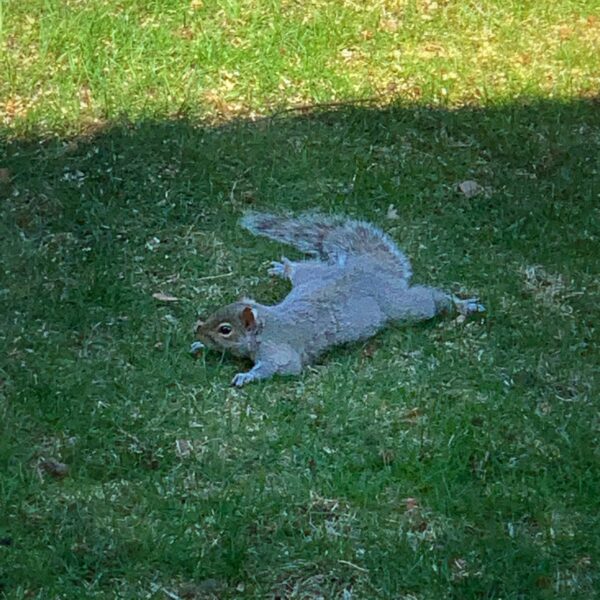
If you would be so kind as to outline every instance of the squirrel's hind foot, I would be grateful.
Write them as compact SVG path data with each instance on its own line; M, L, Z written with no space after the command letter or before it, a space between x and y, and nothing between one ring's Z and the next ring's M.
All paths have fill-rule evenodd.
M460 299L453 296L453 302L456 309L461 315L467 316L476 313L481 313L486 311L485 306L479 302L479 298Z

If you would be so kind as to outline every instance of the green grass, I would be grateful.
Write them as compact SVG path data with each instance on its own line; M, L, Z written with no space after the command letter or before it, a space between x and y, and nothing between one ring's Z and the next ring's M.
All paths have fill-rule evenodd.
M8 598L125 598L584 599L597 598L600 581L598 355L600 110L588 92L598 85L593 2L518 3L316 2L228 2L56 2L3 2L0 101L5 138L0 155L0 596ZM194 362L187 354L194 316L247 293L266 303L279 300L288 287L265 276L268 261L289 250L241 231L237 220L246 209L318 209L367 219L383 227L412 257L416 281L482 297L489 313L461 324L450 318L410 327L391 327L367 343L336 349L301 376L232 389L227 384L246 364L214 353ZM265 115L295 104L363 99L387 89L378 102ZM400 47L403 78L393 89L394 65L383 58ZM469 199L457 189L464 180L477 180L482 192ZM458 54L420 55L441 41ZM491 32L488 61L482 60L481 37ZM68 465L68 475L52 474L51 460ZM157 291L174 295L178 302L157 302ZM184 76L192 64L202 64L201 74ZM533 58L520 64L512 58L528 51ZM222 73L238 70L233 88ZM295 85L279 87L282 73ZM392 204L400 218L387 218Z
M523 94L557 98L596 94L600 86L600 68L596 57L600 43L600 12L596 0L564 0L549 2L530 0L459 2L424 0L226 0L87 0L3 0L3 25L0 34L0 121L19 131L44 130L80 131L83 126L93 127L126 113L130 118L176 116L229 118L233 115L268 114L272 109L297 104L375 97L384 103L395 97L446 106L511 100Z

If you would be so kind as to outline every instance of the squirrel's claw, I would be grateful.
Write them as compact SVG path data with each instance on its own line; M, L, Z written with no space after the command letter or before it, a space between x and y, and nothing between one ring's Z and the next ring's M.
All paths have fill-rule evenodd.
M271 265L273 265L267 271L269 275L274 276L285 277L285 267L281 262L275 261L271 261Z
M271 261L271 268L268 269L268 274L273 276L277 276L286 279L290 277L290 271L291 265L290 261L286 258L282 256L282 261Z
M254 375L250 371L245 373L240 373L236 374L232 380L231 385L237 387L241 387L246 384L254 380Z

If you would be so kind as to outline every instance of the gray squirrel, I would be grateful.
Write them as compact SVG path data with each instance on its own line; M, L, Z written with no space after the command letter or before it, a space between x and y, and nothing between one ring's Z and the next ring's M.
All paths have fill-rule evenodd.
M197 321L195 331L197 341L192 344L191 352L194 356L205 347L226 351L252 360L255 364L250 371L236 374L231 384L240 387L250 382L269 378L275 374L286 375L297 374L326 350L335 345L369 338L390 321L420 321L454 310L464 315L486 310L475 298L461 299L435 288L410 284L411 268L409 261L390 238L380 230L366 222L316 214L306 214L295 217L262 213L247 213L240 224L252 233L291 245L314 258L297 262L282 258L281 262L273 261L268 273L289 280L293 286L290 292L279 304L268 306L247 298L225 306L205 320Z

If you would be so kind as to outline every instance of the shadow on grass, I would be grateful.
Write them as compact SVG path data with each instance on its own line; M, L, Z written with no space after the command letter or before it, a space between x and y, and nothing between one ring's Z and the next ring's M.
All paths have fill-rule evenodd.
M437 548L412 552L405 537L400 554L385 522L397 508L370 505L349 483L305 479L305 466L290 466L289 497L282 503L271 490L246 497L250 484L234 484L262 471L263 481L282 469L266 436L262 463L250 450L237 452L235 467L217 451L197 469L186 466L186 483L174 478L182 459L164 450L176 437L193 437L195 413L217 414L225 399L230 421L207 418L202 430L206 438L231 436L244 448L257 442L231 424L239 397L224 389L233 367L208 356L206 364L192 368L185 354L194 314L247 293L272 302L285 293L285 284L268 282L262 269L283 248L249 237L236 223L246 209L316 209L357 216L380 224L404 247L414 263L415 280L479 293L491 309L479 347L494 358L481 367L441 361L436 383L458 379L507 408L480 417L494 420L486 441L492 448L515 442L506 430L523 428L523 402L534 415L544 411L531 396L573 399L590 392L597 299L600 176L600 113L597 102L578 100L568 104L541 101L482 109L443 110L414 106L384 108L342 107L211 127L185 121L114 123L77 138L12 139L0 152L2 337L6 348L0 368L0 468L4 478L0 537L17 547L0 547L9 559L0 569L0 580L20 598L27 590L76 591L84 579L90 589L104 590L156 577L161 584L216 577L232 590L242 583L257 593L284 587L292 555L320 594L362 588L363 597L389 597L408 592L426 597L516 597L560 588L561 597L584 597L597 581L583 564L599 546L590 536L597 518L588 513L594 469L583 449L593 437L593 410L583 403L578 418L562 405L548 425L535 425L542 440L555 440L560 423L572 418L579 424L562 451L566 466L553 472L546 456L533 461L524 490L543 487L535 512L526 499L490 495L482 504L461 477L485 477L488 487L508 485L509 463L477 463L480 432L462 450L472 475L448 472L443 485L432 476L420 495L457 527ZM393 390L394 350L379 342L382 369L373 361L365 384L357 361L343 351L319 385L319 374L250 389L253 404L270 397L304 400L303 385L338 404L351 369L358 368L349 396ZM327 539L307 548L303 509L277 530L285 505L314 487L324 496L353 498L382 519L364 517L359 542L333 546ZM579 516L572 527L577 541L552 542L552 551L535 550L535 535L555 502L571 508ZM423 344L428 352L449 340L432 329L383 338L407 352ZM36 473L36 464L51 455L70 463L74 473L60 489ZM272 414L291 426L280 452L317 441L293 433L303 408L283 407ZM198 495L194 509L184 508L185 486L196 476L215 486L215 497ZM142 505L138 532L102 535L102 523L125 521ZM373 494L424 475L390 469ZM356 455L366 452L361 444L385 435L370 429L368 415L354 434ZM114 482L117 509L89 499L104 482ZM330 468L352 477L372 473L369 465L331 461ZM520 538L502 538L503 521L528 517ZM442 488L467 498L465 508L440 501ZM362 547L371 547L365 568L351 571ZM458 184L475 180L478 193L466 196ZM188 529L201 521L207 533L191 540ZM513 405L505 399L502 381L514 383ZM160 291L180 301L160 304L151 295ZM473 429L471 407L464 406L465 427ZM445 406L445 424L462 419ZM432 457L425 474L445 468ZM256 501L266 521L257 529ZM441 428L438 435L443 445L452 432ZM449 332L456 345L464 333ZM473 530L464 529L464 518L475 523ZM124 491L124 480L139 487Z
M583 267L594 255L598 221L593 214L598 198L598 103L577 100L570 104L543 101L485 109L444 110L415 107L376 109L351 107L211 127L182 121L110 124L89 135L74 139L49 138L12 140L1 152L4 271L17 277L23 292L46 314L47 305L35 301L47 276L58 269L67 277L86 274L76 287L88 299L123 307L118 277L132 270L130 261L150 262L153 269L176 270L185 277L220 275L232 269L249 275L256 272L255 242L234 225L240 214L246 209L315 209L355 214L401 232L399 240L426 269L441 266L439 256L459 249L466 254L471 278L481 286L487 266L501 257L529 263L544 263L551 269L564 265ZM217 232L224 248L220 263L213 250L195 259L175 240L196 232ZM476 180L480 193L470 198L459 192L458 185L465 180ZM398 220L385 220L389 205L396 207ZM419 248L433 236L438 240L436 247ZM47 301L61 296L60 290L45 294ZM150 249L156 260L145 260Z

